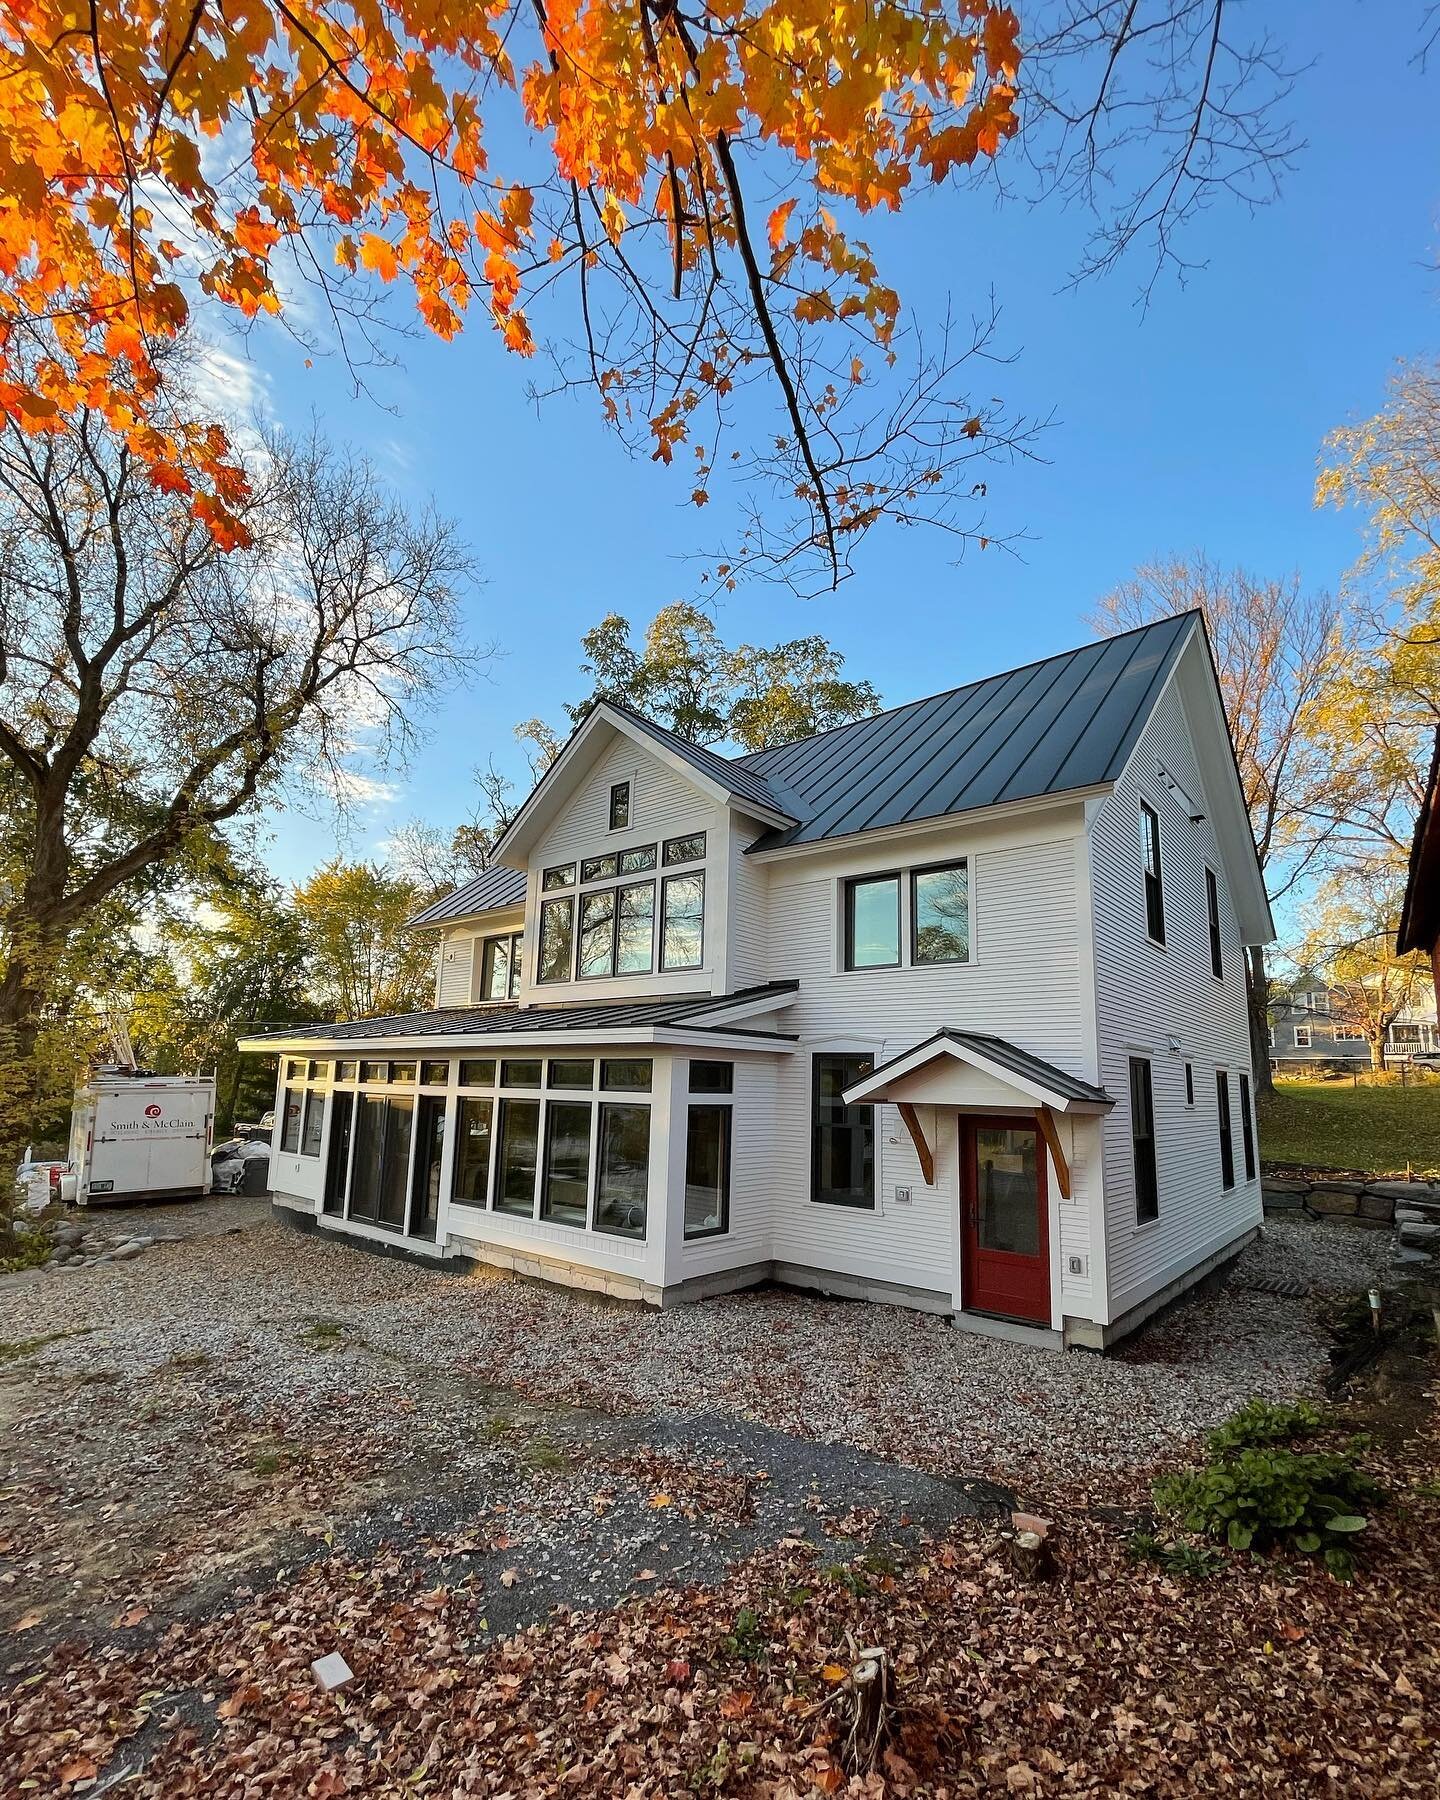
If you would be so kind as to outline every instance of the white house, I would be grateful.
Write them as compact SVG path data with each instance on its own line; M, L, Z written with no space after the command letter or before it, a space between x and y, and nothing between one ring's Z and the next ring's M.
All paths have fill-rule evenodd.
M1050 1343L1102 1347L1245 1245L1262 1220L1241 950L1273 935L1204 627L1195 613L1153 624L785 746L733 759L691 745L615 704L594 707L497 844L497 865L414 921L439 939L435 1010L257 1036L243 1047L281 1053L271 1176L277 1210L299 1224L440 1259L468 1259L666 1305L768 1280L944 1312L959 1326Z

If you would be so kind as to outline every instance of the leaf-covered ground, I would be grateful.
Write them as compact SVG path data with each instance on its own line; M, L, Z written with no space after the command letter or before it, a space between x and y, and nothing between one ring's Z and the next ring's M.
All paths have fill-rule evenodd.
M0 1795L323 1796L1098 1793L1434 1794L1437 1790L1440 1488L1429 1341L1388 1358L1347 1403L1348 1424L1378 1427L1377 1457L1395 1497L1367 1538L1361 1581L1342 1588L1311 1566L1225 1555L1211 1579L1182 1580L1128 1554L1133 1532L1149 1528L1149 1476L1244 1383L1315 1385L1324 1311L1373 1277L1377 1237L1334 1226L1283 1225L1248 1260L1229 1293L1175 1310L1113 1361L1031 1352L970 1357L931 1321L780 1295L654 1318L511 1284L464 1283L276 1234L237 1202L194 1215L195 1238L121 1268L34 1280L6 1295L20 1332L0 1349ZM867 1643L887 1647L899 1669L898 1733L878 1770L853 1779L840 1760L837 1673ZM1059 1579L1028 1588L1012 1572L1003 1537L1014 1498L1055 1519ZM309 1665L330 1650L346 1656L355 1681L324 1696ZM1273 1275L1299 1276L1317 1297L1279 1302L1243 1288ZM1012 1423L1028 1446L1022 1459L982 1454ZM788 1383L748 1383L756 1354L786 1368ZM1082 1406L1107 1414L1088 1467ZM501 1381L502 1348L517 1359L518 1386ZM805 1373L820 1343L837 1370Z

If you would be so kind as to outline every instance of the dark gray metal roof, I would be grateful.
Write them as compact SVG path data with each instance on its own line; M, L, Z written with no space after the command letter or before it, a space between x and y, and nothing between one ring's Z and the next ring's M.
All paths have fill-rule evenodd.
M933 1034L877 1068L865 1081L872 1081L900 1062L908 1060L927 1047L947 1041L987 1059L1068 1099L1112 1106L1114 1102L1106 1090L1083 1081L1041 1058L998 1036L943 1026Z
M498 865L494 865L466 884L424 909L409 921L410 926L431 925L488 910L523 904L526 893L527 873Z
M762 776L782 810L799 821L794 828L767 832L750 848L761 850L806 843L1109 782L1117 778L1198 614L1181 614L782 747L753 753L730 766Z
M742 804L747 801L782 817L798 820L803 817L777 797L763 773L744 760L727 758L703 746L691 743L619 702L607 699L604 704L623 715L654 740L663 744L699 771L734 795Z
M683 1024L705 1029L769 1038L786 1035L720 1023L706 1028L703 1019L755 1000L794 993L799 984L793 980L766 984L727 995L708 995L522 1008L512 1005L452 1008L334 1023L306 1024L253 1035L247 1043L281 1040L359 1041L446 1036L480 1037L498 1035L586 1031L602 1038L607 1030Z

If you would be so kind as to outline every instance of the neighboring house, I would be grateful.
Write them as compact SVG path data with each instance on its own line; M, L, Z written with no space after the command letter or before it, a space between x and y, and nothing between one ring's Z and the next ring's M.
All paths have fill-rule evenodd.
M265 1034L244 1048L282 1053L271 1179L278 1211L298 1223L438 1258L466 1258L662 1305L770 1279L948 1313L965 1328L1100 1348L1245 1244L1262 1221L1242 950L1273 935L1203 623L1189 613L769 751L727 759L608 702L588 713L497 844L498 865L416 919L439 940L437 1007L429 1013Z
M1397 952L1421 951L1429 956L1436 1002L1440 1006L1440 728L1437 729L1425 791L1412 843L1406 888L1397 936Z
M1345 1025L1337 1016L1342 1004L1340 996L1322 985L1298 989L1273 1000L1268 1013L1271 1070L1278 1074L1297 1073L1327 1065L1341 1065L1363 1071L1371 1069L1370 1045L1358 1027ZM1386 1062L1405 1062L1415 1055L1433 1053L1440 1041L1433 1004L1408 1007L1388 1028L1383 1052Z

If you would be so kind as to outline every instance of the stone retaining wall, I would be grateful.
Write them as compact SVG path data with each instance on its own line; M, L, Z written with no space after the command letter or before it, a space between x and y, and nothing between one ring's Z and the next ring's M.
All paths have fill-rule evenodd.
M1306 1209L1316 1213L1382 1224L1394 1223L1397 1208L1414 1210L1440 1221L1440 1186L1422 1181L1380 1180L1371 1181L1310 1179L1305 1177L1266 1176L1262 1178L1263 1201L1266 1212Z

